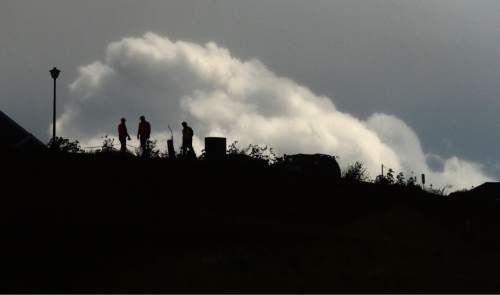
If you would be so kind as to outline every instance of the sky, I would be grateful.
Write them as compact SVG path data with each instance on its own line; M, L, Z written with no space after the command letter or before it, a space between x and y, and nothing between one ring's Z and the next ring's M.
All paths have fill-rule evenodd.
M436 185L470 186L500 178L500 162L496 153L500 147L500 140L495 131L500 122L498 114L500 89L497 82L500 71L500 2L491 0L474 1L450 0L422 1L402 0L277 0L255 1L232 0L166 1L48 1L3 0L0 5L0 69L0 108L42 140L49 140L52 114L52 83L48 72L54 65L62 70L58 83L58 128L63 136L92 144L104 134L112 134L121 115L127 117L130 130L135 133L138 115L146 114L160 140L167 136L167 124L179 133L179 120L188 120L195 130L199 149L205 135L221 135L243 143L269 144L282 153L319 152L337 155L344 166L358 159L364 162L373 175L382 163L397 170L428 173Z

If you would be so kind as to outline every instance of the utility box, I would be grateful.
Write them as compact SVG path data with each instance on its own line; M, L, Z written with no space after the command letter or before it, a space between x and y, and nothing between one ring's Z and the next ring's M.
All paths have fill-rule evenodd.
M220 137L206 137L205 140L205 155L207 160L220 160L225 158L226 156L226 138Z

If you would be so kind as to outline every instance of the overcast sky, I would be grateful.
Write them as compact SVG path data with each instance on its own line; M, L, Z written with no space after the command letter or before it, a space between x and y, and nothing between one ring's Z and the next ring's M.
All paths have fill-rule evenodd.
M277 0L255 1L234 0L166 1L68 1L43 1L3 0L0 4L0 69L0 108L44 141L48 140L51 117L51 81L48 70L55 65L63 71L59 80L59 104L61 113L70 100L70 85L82 75L79 68L97 61L105 61L108 45L128 37L142 37L148 31L173 41L181 41L203 45L210 41L229 51L232 57L242 61L256 59L278 77L288 78L310 90L316 96L331 99L337 109L365 121L374 113L393 115L406 123L418 136L424 152L446 158L454 157L482 164L487 174L500 178L500 162L496 153L500 148L500 138L496 132L500 122L500 82L500 2L492 0L471 1L453 0L434 1L400 0Z

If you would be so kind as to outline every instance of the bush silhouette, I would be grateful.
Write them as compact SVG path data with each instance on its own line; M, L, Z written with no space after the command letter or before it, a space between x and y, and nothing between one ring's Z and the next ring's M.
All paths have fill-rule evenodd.
M114 146L114 138L111 138L107 136L109 135L105 135L103 138L103 141L100 152L111 152L115 151Z
M396 177L396 184L400 186L404 186L406 185L405 178L403 172L400 172Z
M234 141L226 148L227 160L228 160L238 165L242 164L251 166L257 169L264 169L269 168L283 172L287 174L317 176L321 175L326 176L331 175L335 180L341 177L344 181L351 182L366 182L388 186L396 185L400 187L423 189L417 182L417 178L413 176L406 178L403 172L396 173L392 168L388 169L385 175L378 175L375 179L371 180L366 168L362 162L357 161L350 165L341 173L340 168L335 158L331 156L318 154L312 155L301 154L277 156L272 147L255 144L250 144L245 148L238 147L238 141ZM115 139L105 135L100 149L93 152L86 152L82 148L77 140L73 141L60 137L56 137L55 142L51 140L48 144L49 150L58 153L84 154L91 158L94 155L100 155L99 158L110 156L119 152L115 147ZM146 148L143 153L140 148L136 148L135 153L128 152L126 156L130 159L137 157L155 159L167 158L167 154L160 151L157 147L158 140L148 140L146 144ZM430 186L424 189L428 192L437 195L445 195L445 191L451 187L447 186L437 189ZM197 158L193 158L201 161L205 160L205 152L203 149L201 155ZM182 158L180 153L177 153L177 158Z
M233 159L237 158L240 159L246 158L249 160L253 160L262 162L269 166L275 164L283 159L277 156L274 152L273 148L266 146L261 146L257 144L250 144L247 148L243 149L238 147L238 141L235 141L229 145L226 152L228 156L228 158Z
M344 173L343 178L348 181L358 182L362 182L370 180L367 174L367 171L362 162L360 162L356 161L355 163L347 167L347 168Z
M384 185L392 185L396 183L396 181L394 177L394 170L391 168L390 168L385 175L378 175L375 179L374 183Z
M146 157L153 158L159 158L163 157L163 156L157 148L157 140L148 140L146 143L145 153Z
M51 139L47 146L48 146L49 150L54 152L63 153L82 153L84 152L79 143L79 141L71 141L68 139L60 137L56 137L55 139Z

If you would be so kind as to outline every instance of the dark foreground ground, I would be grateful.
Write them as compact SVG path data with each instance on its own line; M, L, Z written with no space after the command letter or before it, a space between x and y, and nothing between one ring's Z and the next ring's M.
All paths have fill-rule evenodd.
M499 208L496 202L451 199L405 188L335 182L327 177L289 176L269 168L261 169L235 163L148 161L133 159L86 159L2 160L0 219L0 292L148 292L238 292L384 292L500 292L498 273L500 266Z

